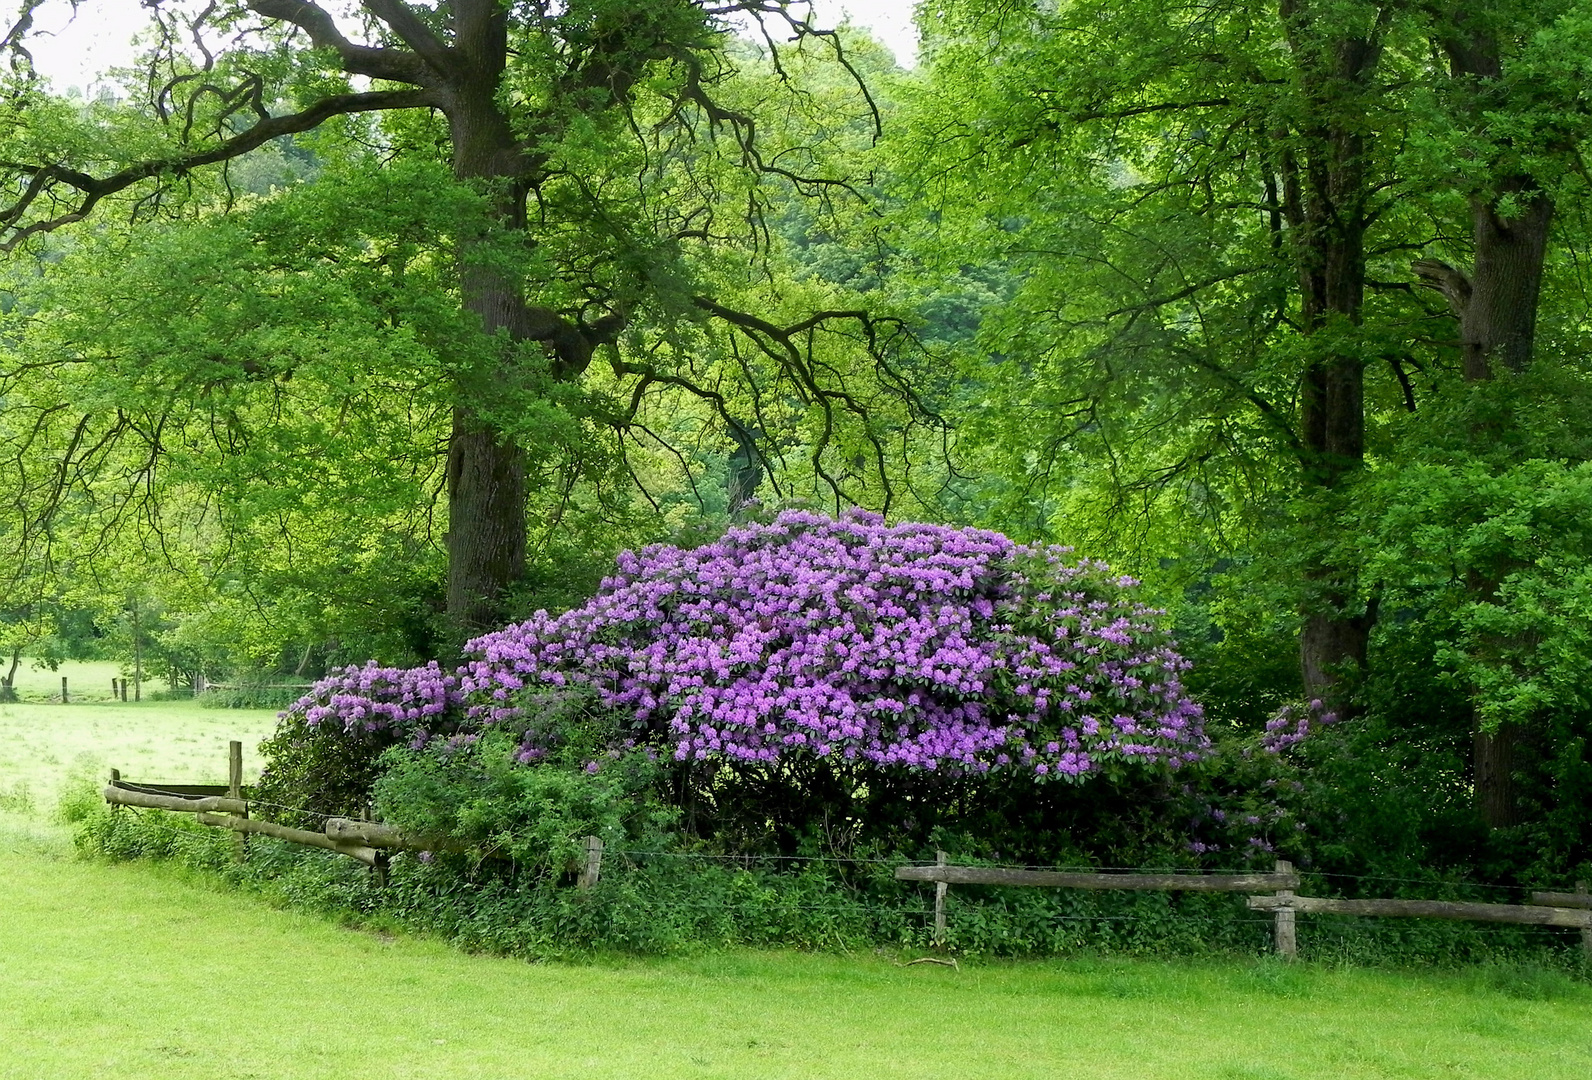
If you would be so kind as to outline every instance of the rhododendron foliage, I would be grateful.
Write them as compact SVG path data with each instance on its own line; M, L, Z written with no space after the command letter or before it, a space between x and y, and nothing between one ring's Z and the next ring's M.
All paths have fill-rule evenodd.
M692 550L660 545L620 556L617 569L588 604L555 617L544 613L469 643L470 660L451 677L434 665L418 669L351 668L322 682L296 706L315 725L335 718L351 731L383 728L421 743L433 732L471 730L518 720L537 690L585 687L607 707L624 712L641 743L677 758L772 762L792 753L925 770L1021 769L1036 777L1080 778L1119 762L1155 762L1174 767L1199 758L1207 747L1199 707L1186 697L1179 677L1189 664L1177 654L1155 611L1131 598L1136 582L1062 548L1019 545L996 532L922 524L887 525L878 516L854 511L839 520L792 510L769 523L738 527L716 542ZM519 753L530 762L546 751L532 734Z

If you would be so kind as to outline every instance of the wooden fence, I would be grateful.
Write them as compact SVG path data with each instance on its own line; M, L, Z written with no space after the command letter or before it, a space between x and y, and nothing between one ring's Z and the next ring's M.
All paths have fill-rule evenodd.
M123 779L115 769L102 795L109 804L194 814L199 824L232 830L236 835L235 857L242 862L247 856L246 837L259 835L339 853L372 868L380 884L385 884L390 853L395 850L432 851L462 851L462 844L444 837L410 835L380 822L339 817L325 817L321 832L285 826L251 815L251 802L243 796L241 742L234 741L229 744L229 784L221 785L134 783ZM599 837L586 837L586 857L577 881L578 888L589 889L599 881L604 844Z
M1278 860L1272 872L1191 874L1074 872L949 865L942 850L933 866L899 866L894 875L897 880L935 883L934 934L937 944L946 938L946 898L951 885L981 885L1088 889L1248 893L1247 908L1272 913L1276 952L1291 959L1297 955L1296 914L1432 918L1580 928L1584 951L1592 958L1592 896L1585 882L1576 882L1575 892L1532 892L1530 905L1398 899L1342 899L1298 896L1301 878L1289 861ZM383 885L392 850L461 851L462 845L448 838L409 835L381 822L328 816L319 832L285 826L252 815L251 808L270 809L247 800L242 782L242 743L229 744L228 785L133 784L113 770L103 798L115 805L193 813L199 823L236 832L235 858L246 859L248 835L261 835L336 852L369 866ZM601 838L587 836L585 861L576 886L588 890L599 881L604 848Z
M935 866L903 866L894 872L897 880L935 882L935 939L943 943L946 931L945 901L949 885L987 885L1071 888L1101 890L1144 890L1269 893L1247 897L1248 909L1273 913L1275 946L1278 954L1291 959L1297 955L1296 913L1386 917L1415 917L1580 928L1583 948L1592 958L1592 895L1583 881L1577 883L1575 892L1533 892L1531 905L1395 899L1340 899L1297 896L1300 880L1291 863L1278 859L1273 873L1152 874L1142 873L1094 873L1009 869L947 865L945 852L939 852Z

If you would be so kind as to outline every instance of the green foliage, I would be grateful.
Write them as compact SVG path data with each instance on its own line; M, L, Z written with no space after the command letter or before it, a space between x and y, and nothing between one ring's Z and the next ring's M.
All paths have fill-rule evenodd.
M1592 712L1592 466L1531 459L1500 467L1479 459L1416 464L1380 475L1370 497L1380 516L1370 525L1378 542L1370 565L1398 591L1389 598L1416 613L1436 639L1435 662L1474 699L1482 726L1493 730L1504 724L1533 726Z
M377 888L364 867L327 853L255 838L248 863L236 864L226 834L188 823L186 816L109 810L102 804L76 823L77 845L86 854L114 858L160 858L193 868L278 902L365 926L433 934L462 949L538 959L573 959L605 953L668 955L747 946L841 951L932 947L932 887L894 881L893 863L771 862L676 853L608 851L599 883L587 892L490 861L466 869L442 859L394 858L387 887ZM1270 948L1270 920L1245 911L1240 896L957 887L948 895L946 951L963 957L1264 955ZM1563 994L1579 960L1575 934L1522 927L1501 935L1495 928L1419 920L1312 920L1301 937L1305 955L1339 963L1460 965L1492 962L1501 979L1525 994Z
M285 710L305 693L305 684L299 683L284 684L275 680L269 673L239 672L232 676L233 682L217 687L209 687L197 699L205 708L232 709L262 709ZM193 696L191 691L180 690L173 693L176 699Z
M307 723L301 714L285 713L279 721L276 731L259 745L266 764L250 797L270 806L284 823L318 829L325 816L365 817L369 807L372 787L382 770L378 760L395 742L390 731L345 732Z
M630 844L647 848L664 842L665 829L677 815L653 797L661 773L656 763L638 751L604 763L599 771L555 761L528 766L515 758L521 741L508 732L493 730L478 738L441 743L419 751L398 747L388 751L379 762L384 771L373 787L374 804L381 819L413 835L445 837L468 845L472 859L509 859L525 881L565 875L583 866L586 836L597 836L615 850Z

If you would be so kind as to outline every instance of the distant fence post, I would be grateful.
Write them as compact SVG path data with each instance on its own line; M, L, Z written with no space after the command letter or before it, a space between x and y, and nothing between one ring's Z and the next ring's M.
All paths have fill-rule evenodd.
M1291 907L1279 906L1274 913L1274 935L1276 951L1281 956L1287 959L1294 959L1297 955L1295 912ZM1291 874L1294 868L1291 862L1286 860L1276 860L1275 872L1279 874ZM1280 899L1294 897L1295 893L1293 889L1277 889L1275 895Z
M234 740L229 743L229 797L235 800L242 800L242 742ZM234 835L234 861L244 862L247 854L247 837L243 831L236 831ZM244 818L248 817L247 810L235 815Z
M1589 960L1592 960L1592 926L1581 927L1581 935L1583 950ZM1577 895L1588 895L1588 884L1585 880L1576 882L1575 891ZM1592 902L1589 902L1588 907L1592 907Z
M945 909L949 884L943 880L936 881L934 917L935 921L934 938L934 945L943 945L946 937L946 916ZM947 864L947 854L942 850L936 850L936 867L942 867Z
M61 700L63 704L69 703L68 688L68 680L67 676L61 676Z
M589 835L586 839L586 860L585 865L577 881L577 888L584 890L591 889L598 881L600 877L602 857L605 842L599 837Z
M193 692L196 697L203 695L206 689L206 684L204 675L202 671L195 671L193 678Z

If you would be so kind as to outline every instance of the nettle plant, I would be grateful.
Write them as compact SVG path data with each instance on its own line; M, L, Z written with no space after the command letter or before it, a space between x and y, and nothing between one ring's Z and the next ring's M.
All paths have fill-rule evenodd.
M539 724L535 714L550 694L583 692L621 722L610 727L615 744L589 754L588 771L632 748L683 761L775 762L788 755L815 755L885 768L970 773L1017 769L1038 779L1074 781L1144 765L1178 768L1208 752L1199 707L1186 696L1179 677L1187 667L1153 610L1132 598L1136 582L1062 548L1019 545L996 532L913 523L887 526L879 516L855 510L839 519L790 510L769 523L738 527L716 542L690 550L662 545L619 556L618 570L586 605L555 617L544 613L469 643L470 660L453 676L434 666L416 669L351 668L322 682L294 708L308 725L340 724L348 733L388 732L416 747L499 727L520 733L516 757L527 765L554 755L557 725Z

